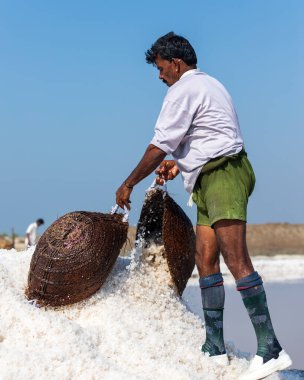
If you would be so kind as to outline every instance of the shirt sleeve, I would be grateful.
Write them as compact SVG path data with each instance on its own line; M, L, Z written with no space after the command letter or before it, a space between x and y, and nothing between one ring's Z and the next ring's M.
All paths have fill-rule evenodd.
M170 154L176 150L191 125L193 118L193 116L188 112L180 105L175 102L165 100L162 107L160 114L156 123L155 129L155 133L151 143L159 148L168 154Z

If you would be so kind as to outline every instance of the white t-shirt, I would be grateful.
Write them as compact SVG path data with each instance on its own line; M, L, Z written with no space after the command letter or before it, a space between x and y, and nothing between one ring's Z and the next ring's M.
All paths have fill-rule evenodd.
M26 234L29 234L29 241L27 237L25 239L25 244L28 245L35 245L36 241L37 231L38 226L36 222L35 222L31 224L27 227Z
M236 112L229 94L223 85L214 78L201 71L195 69L185 72L177 82L170 87L164 100L160 114L156 123L154 136L151 143L172 156L176 161L181 173L186 191L191 193L201 169L207 162L216 157L233 155L241 151L243 147L243 142Z

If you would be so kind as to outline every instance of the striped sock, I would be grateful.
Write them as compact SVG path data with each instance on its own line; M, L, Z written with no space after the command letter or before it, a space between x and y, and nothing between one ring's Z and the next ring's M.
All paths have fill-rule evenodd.
M245 306L247 310L256 333L257 341L257 355L263 357L263 362L265 363L273 358L277 359L282 348L279 343L276 337L271 320L270 314L268 308L265 290L262 284L262 280L256 271L251 274L237 281L237 287L241 294ZM253 284L254 282L254 286L249 286Z
M223 313L225 297L225 293L223 283L223 279L221 273L217 273L212 275L203 277L200 278L200 283L206 331L206 339L201 349L203 352L208 353L212 356L219 355L226 353L223 336Z

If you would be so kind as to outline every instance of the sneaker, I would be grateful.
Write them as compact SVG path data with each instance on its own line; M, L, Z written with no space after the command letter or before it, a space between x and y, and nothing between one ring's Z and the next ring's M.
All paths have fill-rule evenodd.
M210 354L208 353L204 353L203 351L203 354L207 356L209 360L213 362L214 364L222 366L227 366L229 365L229 361L228 357L226 353L225 354L210 356Z
M239 380L256 380L261 379L277 371L285 369L289 367L292 363L292 361L288 354L283 350L279 354L277 359L273 358L265 363L263 363L263 357L256 355L251 362L249 367L247 371L239 377Z

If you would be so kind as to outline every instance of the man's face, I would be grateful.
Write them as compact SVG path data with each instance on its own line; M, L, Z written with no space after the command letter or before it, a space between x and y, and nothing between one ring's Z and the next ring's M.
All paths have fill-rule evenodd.
M165 59L163 59L158 55L155 61L156 66L159 71L159 79L163 81L169 87L179 80L179 76L176 63L174 59L171 62Z

